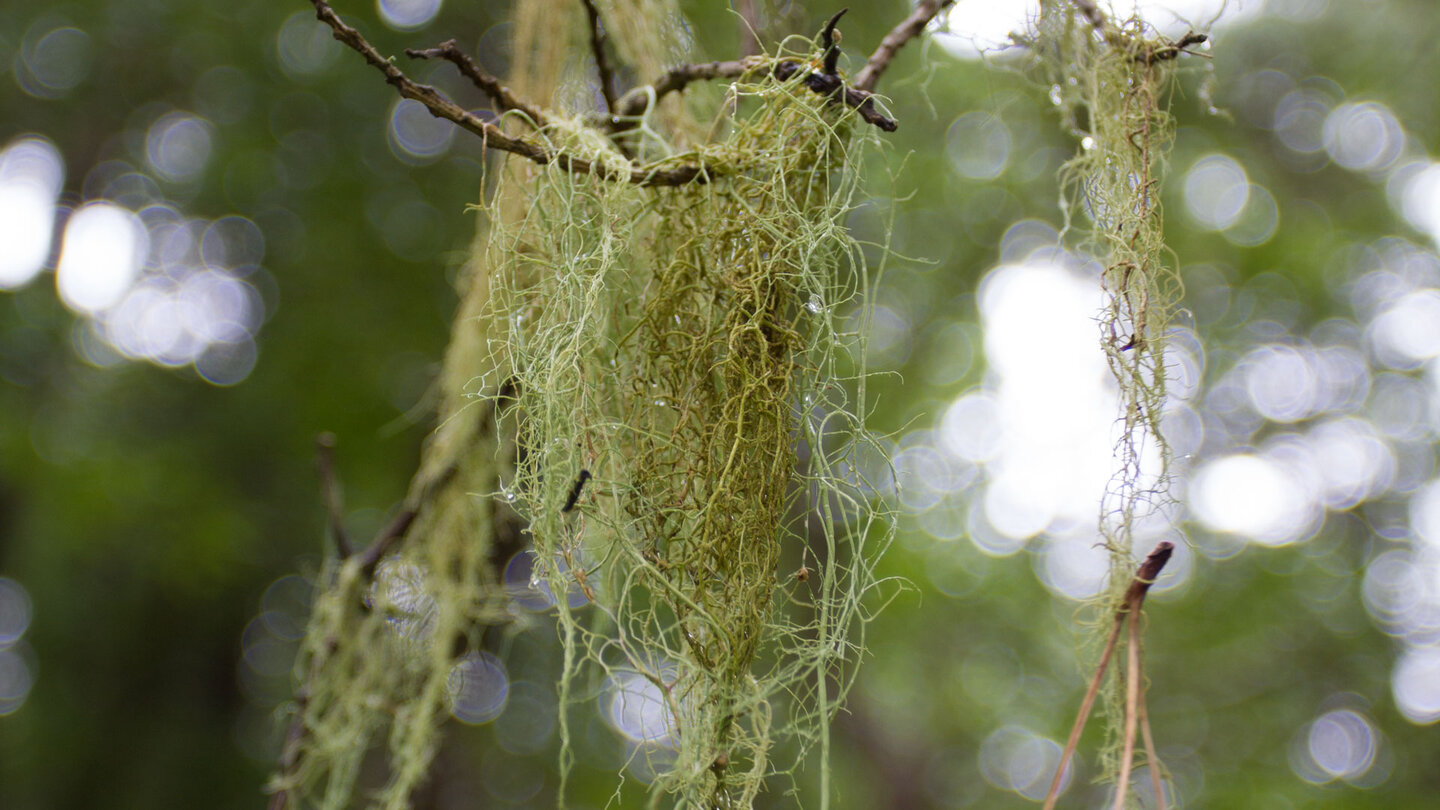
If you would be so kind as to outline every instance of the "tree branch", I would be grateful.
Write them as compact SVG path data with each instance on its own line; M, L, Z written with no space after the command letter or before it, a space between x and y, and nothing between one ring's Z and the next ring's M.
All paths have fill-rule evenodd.
M606 38L602 18L593 0L581 0L586 10L590 25L590 43L597 70L601 91L606 104L607 112L614 116L617 106L617 100L614 82L614 73L608 62L604 49Z
M539 108L516 97L498 78L483 71L476 62L460 49L453 38L429 49L406 49L404 54L414 59L443 59L450 62L479 89L491 98L497 112L515 111L521 113L537 127L543 128L549 124L548 119Z
M445 119L480 137L484 147L516 154L540 165L555 164L573 173L588 174L648 187L681 185L712 180L711 171L702 165L659 166L605 165L506 134L502 129L466 111L433 87L417 83L376 50L359 31L343 22L326 0L311 0L319 20L330 26L335 38L360 54L405 98L421 102L433 116ZM897 122L876 110L870 90L899 48L922 31L931 18L954 0L922 0L915 12L888 35L866 65L855 85L849 87L837 73L838 33L834 28L844 10L831 17L824 30L824 71L808 71L801 80L811 90L855 110L864 121L889 133L897 130ZM683 89L691 80L739 77L761 65L760 59L748 59L683 66L670 70L649 89L640 88L615 101L612 88L604 90L612 111L607 128L614 135L635 127L632 119L643 114L652 100ZM495 78L484 72L450 40L428 50L406 49L406 54L416 59L442 58L451 62L502 110L522 112L538 127L545 126L546 118L539 108L516 97ZM603 40L598 13L591 0L583 0L592 17L592 41L604 87L609 88L614 78L603 56ZM773 64L772 76L786 82L807 65L788 60Z
M955 0L922 0L907 18L898 25L885 37L856 77L853 87L864 92L872 92L881 76L898 51L912 39L919 35L931 21L945 8L952 4Z
M498 127L475 116L457 105L434 88L416 83L376 50L359 32L342 21L325 0L311 0L317 12L317 18L332 28L335 38L362 55L368 63L381 72L402 97L420 102L436 117L443 118L480 137L485 148L496 149L518 155L541 165L555 164L573 173L594 175L644 186L677 186L695 182L708 182L710 175L703 166L682 166L667 168L634 166L624 169L607 166L510 136Z

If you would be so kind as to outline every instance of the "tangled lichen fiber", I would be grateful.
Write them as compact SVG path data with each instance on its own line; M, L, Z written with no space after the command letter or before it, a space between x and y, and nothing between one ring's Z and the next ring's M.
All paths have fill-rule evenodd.
M595 606L588 617L560 603L560 625L567 651L564 701L586 701L603 681L627 672L653 686L664 706L666 730L633 749L655 773L651 802L686 807L747 807L778 767L770 757L778 737L794 737L802 749L823 737L855 657L847 637L872 578L875 513L853 477L842 476L866 438L838 369L844 347L838 312L859 306L867 283L843 221L856 188L848 114L799 84L768 79L773 63L761 58L751 78L735 83L714 127L724 133L682 157L715 169L713 182L652 191L548 169L524 187L526 218L490 236L491 259L499 268L492 317L509 325L492 364L516 393L502 405L517 424L524 459L502 493L530 526L539 564L555 594L579 589ZM547 133L556 145L597 160L614 159L609 146L561 123ZM786 541L799 546L814 541L815 577L782 576L777 570ZM563 512L582 469L595 476L575 512Z
M753 59L753 72L721 90L693 91L649 110L625 139L631 154L657 168L680 162L706 166L709 181L661 189L515 160L500 165L441 377L441 422L427 446L406 505L415 522L379 555L359 554L326 564L297 668L303 685L275 789L281 798L324 807L406 808L438 749L441 730L485 627L514 619L490 559L497 535L514 525L534 545L536 574L554 595L565 664L559 690L561 806L573 758L570 721L604 694L660 704L661 721L630 746L631 766L651 775L651 806L743 808L767 787L784 788L807 751L819 747L818 806L828 806L828 726L852 681L879 553L891 538L891 522L861 472L884 454L864 430L864 342L844 325L864 323L871 281L844 221L857 193L857 153L873 135L852 130L849 108L829 102L800 82L773 79L778 59L817 61L814 42L797 39L793 51ZM518 54L538 54L516 85L549 99L567 71L559 57L575 39L575 3L523 3L516 25ZM632 159L590 119L546 110L546 123L523 122L552 152L619 169ZM599 8L627 22L611 31L620 52L659 61L661 49L644 44L681 29L674 9L660 0L615 1ZM785 556L801 567L780 572Z
M1159 426L1166 397L1165 341L1182 289L1174 258L1164 242L1160 184L1174 125L1167 108L1177 52L1136 17L1120 23L1069 0L1042 2L1036 45L1054 101L1081 148L1062 170L1063 204L1068 224L1085 225L1087 250L1101 262L1105 306L1100 315L1100 344L1118 386L1121 412L1115 450L1118 467L1101 503L1100 533L1110 556L1110 587L1093 608L1097 618L1094 639L1101 639L1121 603L1137 562L1133 548L1140 522L1174 504L1168 490L1169 449ZM1118 750L1119 720L1122 716L1122 683L1116 674L1106 692L1112 755Z

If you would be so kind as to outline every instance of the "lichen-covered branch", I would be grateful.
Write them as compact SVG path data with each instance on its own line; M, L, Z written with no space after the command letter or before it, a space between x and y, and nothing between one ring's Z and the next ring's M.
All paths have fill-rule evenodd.
M335 38L362 55L369 64L381 72L402 97L421 102L433 116L445 119L480 137L485 147L515 154L541 165L556 164L573 173L590 174L643 186L675 186L708 181L709 173L701 166L657 167L635 166L619 167L579 157L506 134L502 129L470 113L432 87L414 82L390 61L381 55L357 30L343 22L325 0L312 0L318 18L332 28Z
M708 182L714 175L714 168L697 165L637 165L627 162L604 162L575 155L505 133L501 128L470 113L433 87L415 82L374 47L359 31L345 23L325 0L311 0L319 19L331 28L336 39L362 55L369 64L381 72L402 97L420 102L435 117L443 118L480 137L486 148L513 153L540 165L557 164L574 173L590 174L647 187L683 185L694 182ZM783 82L804 71L802 82L811 90L855 110L862 120L887 132L895 131L898 123L876 110L870 91L898 49L919 33L935 14L954 0L925 0L907 20L890 33L867 63L855 85L847 85L835 68L839 45L832 41L835 23L844 12L837 13L826 26L825 70L815 71L795 60L770 61L772 76ZM754 58L680 66L669 71L649 88L638 88L617 99L613 87L614 75L604 55L604 36L598 11L590 0L585 0L600 81L611 115L608 128L613 135L635 128L634 118L643 114L650 104L669 93L681 91L692 81L720 78L739 78L768 62ZM500 112L518 111L537 127L546 127L548 119L538 107L515 96L495 77L487 74L450 40L432 49L406 49L408 56L423 59L440 58L451 62L495 103Z

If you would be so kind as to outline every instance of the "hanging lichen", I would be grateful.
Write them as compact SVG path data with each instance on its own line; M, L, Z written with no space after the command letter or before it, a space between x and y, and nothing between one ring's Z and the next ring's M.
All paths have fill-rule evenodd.
M866 432L863 340L844 325L865 322L871 285L859 249L842 226L857 194L858 152L875 136L855 118L893 130L863 90L844 86L836 68L835 16L817 41L793 39L776 54L692 67L693 78L731 78L724 91L658 99L690 80L673 73L614 101L611 116L570 115L523 103L449 43L411 56L450 59L507 110L496 126L410 79L319 0L318 16L407 97L521 158L502 163L484 213L489 224L465 276L462 303L441 377L441 418L399 517L370 548L327 564L297 669L302 680L271 806L311 800L321 807L406 807L436 753L438 734L485 628L509 615L490 560L501 536L533 542L537 574L555 595L564 662L559 688L561 806L573 757L569 718L603 690L643 684L660 706L659 719L631 749L653 775L651 806L742 808L816 745L821 749L818 806L828 805L828 730L853 677L878 554L891 539L892 524L862 471L884 454ZM522 4L516 22L517 86L543 100L566 96L580 10L572 1L536 0ZM605 14L623 22L607 32L616 51L648 70L667 60L656 46L685 28L666 0L584 3L593 23ZM946 2L926 0L866 65L865 87ZM797 573L778 570L785 553L805 561ZM776 760L781 739L791 760Z
M1168 477L1170 453L1160 426L1166 397L1165 341L1182 289L1174 257L1165 245L1159 187L1175 126L1167 108L1176 57L1186 46L1205 41L1204 35L1190 35L1175 43L1157 36L1137 17L1118 23L1084 0L1050 0L1042 3L1034 49L1046 73L1050 99L1060 108L1063 122L1079 142L1079 150L1060 172L1067 226L1087 223L1085 249L1102 264L1101 283L1106 303L1100 316L1101 346L1118 387L1121 413L1115 450L1118 467L1102 500L1099 527L1109 558L1109 588L1094 606L1098 622L1094 639L1103 639L1111 617L1121 610L1137 562L1134 551L1140 522L1173 506ZM1113 677L1105 693L1110 735L1103 772L1114 779L1123 770L1118 763L1124 705L1122 680Z
M528 215L513 228L493 232L489 245L498 267L494 317L510 325L492 365L512 378L525 461L503 494L527 521L552 591L582 588L600 615L588 617L559 603L567 654L566 695L577 678L635 672L663 699L666 729L634 755L654 757L654 799L685 807L746 807L777 768L770 755L777 737L817 740L848 684L847 663L854 661L849 630L870 587L874 514L857 481L841 476L865 435L835 365L842 349L838 312L865 305L857 249L841 224L855 190L854 146L841 113L799 83L763 79L733 84L727 135L685 156L717 171L715 182L652 192L552 169L524 188ZM786 577L776 572L784 543L808 543L818 539L816 576ZM585 145L575 130L559 123L546 135L572 152ZM582 473L594 476L578 509L566 511ZM756 77L772 66L757 59Z

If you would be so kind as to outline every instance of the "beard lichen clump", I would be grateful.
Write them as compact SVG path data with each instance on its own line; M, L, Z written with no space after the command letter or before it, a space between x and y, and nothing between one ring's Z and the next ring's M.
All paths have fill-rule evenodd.
M1115 448L1117 469L1102 499L1099 532L1110 557L1108 590L1092 604L1097 619L1091 640L1098 648L1112 617L1122 610L1136 565L1135 544L1146 519L1169 520L1175 502L1169 490L1170 451L1161 429L1166 393L1165 344L1171 320L1183 292L1175 258L1164 242L1160 187L1175 124L1167 109L1178 57L1188 45L1205 42L1205 35L1190 34L1175 43L1158 36L1138 17L1119 22L1103 15L1092 1L1050 0L1042 3L1035 48L1048 83L1050 99L1060 108L1063 122L1080 143L1077 153L1061 170L1062 201L1067 227L1088 220L1085 249L1100 262L1105 305L1100 315L1101 346L1118 387L1121 414ZM1123 684L1117 676L1105 693L1110 735L1103 772L1113 778L1120 774L1121 721L1124 716Z
M792 737L801 752L823 735L848 681L854 651L847 637L873 579L871 543L888 537L853 471L866 436L837 366L855 342L838 332L839 312L863 305L867 281L843 222L855 190L855 137L838 109L799 83L768 80L774 66L760 59L753 80L734 83L716 125L727 132L683 157L716 171L712 182L650 191L548 168L512 191L526 199L524 218L490 234L488 259L496 265L493 320L505 325L490 365L497 371L487 390L508 391L496 404L517 427L521 461L501 494L530 526L539 567L554 594L579 591L593 604L586 615L557 600L567 661L561 703L580 703L604 688L637 683L662 718L631 750L654 775L652 802L685 807L747 807L778 768L771 755L778 739ZM783 576L777 571L785 542L815 545L816 576ZM585 141L558 124L546 135L573 154ZM592 158L611 157L601 145Z
M946 3L924 1L868 61L859 88L847 88L838 74L834 16L816 44L798 39L778 54L695 67L631 91L605 116L570 116L521 102L490 76L479 82L507 112L491 125L409 78L320 0L312 0L322 21L406 96L522 158L500 164L472 262L440 378L440 418L400 514L369 548L355 553L337 530L338 559L327 563L297 664L301 682L271 799L274 809L312 800L321 807L406 807L439 749L441 727L462 696L486 628L521 620L493 573L498 559L529 542L537 578L552 593L564 658L558 689L560 807L576 755L572 724L602 700L628 747L628 768L648 780L651 806L745 808L767 787L796 789L795 765L818 746L818 806L828 807L829 724L853 681L876 579L875 562L892 537L893 521L864 471L884 475L884 451L865 429L864 337L845 329L868 322L871 285L860 249L843 227L858 192L858 154L874 135L853 130L854 116L890 131L896 125L876 110L867 90L894 52ZM560 92L577 30L568 0L522 3L515 24L515 85L541 99ZM665 0L608 2L617 50L657 74L683 20ZM715 78L734 78L723 95L698 89L658 102L696 77ZM479 72L449 43L411 56L453 58L464 71ZM607 58L596 27L591 52L598 65ZM613 803L629 802L622 775ZM800 568L780 573L787 556Z
M1119 389L1121 413L1116 450L1119 466L1102 503L1100 529L1111 558L1110 610L1117 607L1137 562L1132 547L1138 521L1173 502L1167 494L1169 451L1160 428L1166 393L1164 350L1170 322L1183 290L1174 258L1164 241L1159 184L1175 126L1167 108L1177 49L1162 39L1147 38L1147 26L1137 18L1121 23L1088 14L1093 4L1067 1L1042 3L1037 49L1050 83L1050 96L1081 147L1061 171L1062 199L1068 229L1075 224L1077 211L1089 224L1085 248L1103 265L1101 283L1106 302L1100 316L1101 346Z

